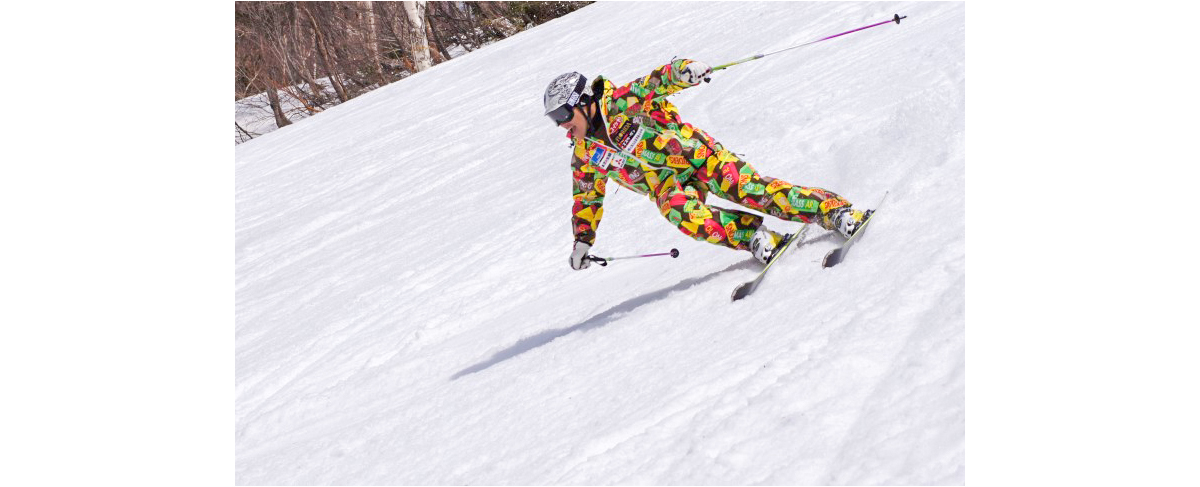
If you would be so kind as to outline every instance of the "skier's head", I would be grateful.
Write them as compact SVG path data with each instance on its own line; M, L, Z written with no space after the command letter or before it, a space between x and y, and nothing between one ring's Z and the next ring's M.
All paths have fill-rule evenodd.
M545 91L544 98L545 113L556 125L568 129L568 136L572 138L581 137L587 125L586 117L582 113L577 113L579 108L585 106L592 101L593 93L586 77L576 72L570 72L559 76L552 81Z

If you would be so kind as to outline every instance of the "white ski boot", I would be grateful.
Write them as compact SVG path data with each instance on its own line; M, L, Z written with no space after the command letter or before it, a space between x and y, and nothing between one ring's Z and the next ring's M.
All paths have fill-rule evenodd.
M767 229L765 225L760 225L751 239L750 244L750 249L756 259L766 265L774 255L780 244L783 240L783 236L779 234Z
M853 235L870 216L873 210L868 210L865 212L845 207L834 209L832 214L828 217L832 224L833 229L847 239L851 238Z

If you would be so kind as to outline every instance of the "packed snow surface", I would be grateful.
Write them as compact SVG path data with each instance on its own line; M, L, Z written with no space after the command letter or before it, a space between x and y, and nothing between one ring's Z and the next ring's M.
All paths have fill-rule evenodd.
M965 484L965 51L964 3L613 3L598 3L236 147L236 476L244 484ZM831 190L868 209L888 190L887 202L844 264L823 270L819 259L841 239L819 227L774 268L754 296L731 304L730 292L761 269L749 254L694 241L674 229L646 198L620 188L609 195L593 255L615 256L680 250L681 256L619 261L581 271L570 270L570 150L563 132L542 115L541 94L551 79L567 70L627 82L679 56L718 65L889 19L896 13L909 16L900 25L888 24L730 68L672 97L684 120L704 129L768 176ZM767 219L772 229L794 231L800 224Z

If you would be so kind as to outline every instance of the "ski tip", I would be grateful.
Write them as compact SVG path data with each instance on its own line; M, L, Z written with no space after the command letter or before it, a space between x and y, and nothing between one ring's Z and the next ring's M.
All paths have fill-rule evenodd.
M838 248L829 252L824 258L822 262L822 267L825 268L833 267L834 266L841 262L842 258L843 248Z
M731 297L731 301L736 301L741 299L745 297L748 293L749 284L747 283L738 286L734 290Z

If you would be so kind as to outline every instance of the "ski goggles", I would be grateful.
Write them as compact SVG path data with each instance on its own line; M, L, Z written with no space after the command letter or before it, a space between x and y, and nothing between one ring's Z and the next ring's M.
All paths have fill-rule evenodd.
M546 114L554 123L557 126L569 121L573 118L573 107L569 105L565 104L560 107Z

